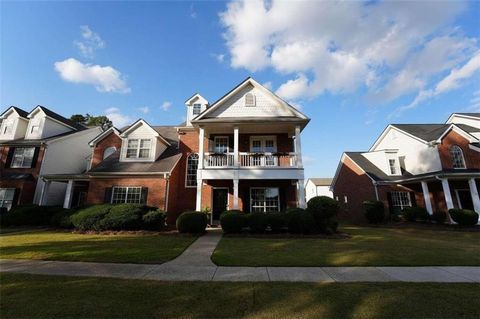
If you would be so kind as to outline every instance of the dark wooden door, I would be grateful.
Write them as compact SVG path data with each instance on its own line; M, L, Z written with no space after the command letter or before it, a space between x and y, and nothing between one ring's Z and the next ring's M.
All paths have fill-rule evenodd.
M472 198L469 190L458 190L458 198L459 198L462 209L466 209L473 210L474 208Z
M215 220L219 220L220 218L220 214L227 210L228 200L228 189L218 188L217 189L213 189L213 196L212 219Z

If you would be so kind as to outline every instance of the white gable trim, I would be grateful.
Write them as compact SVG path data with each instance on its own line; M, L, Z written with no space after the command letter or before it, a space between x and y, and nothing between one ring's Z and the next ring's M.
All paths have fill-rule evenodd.
M221 98L210 106L208 109L195 118L194 122L201 120L204 116L210 113L214 110L219 108L222 104L246 86L246 85L250 84L259 89L266 94L290 110L298 117L302 119L308 119L308 117L294 108L272 92L256 81L250 77L244 81Z
M476 146L473 145L469 145L469 148L477 152L480 152L480 148Z
M78 129L63 122L49 116L43 111L41 106L38 106L32 110L28 115L27 117L30 119L34 116L34 114L38 112L39 111L43 113L45 117L46 118L59 124L72 129L73 130L78 131Z
M127 138L129 132L133 131L141 125L145 125L147 128L151 130L152 134L152 135L156 137L166 145L171 147L171 144L162 136L145 121L143 119L139 119L123 132L122 131L121 137L123 138Z
M446 135L452 130L460 135L466 139L471 143L476 142L479 140L472 135L462 129L454 124L451 124L449 128L445 130L445 132L438 138L436 142L438 143L442 143L441 142Z
M4 119L4 118L8 117L9 114L13 112L13 113L17 114L18 118L22 119L26 121L28 121L29 120L25 118L20 115L13 106L10 106L5 112L0 115L0 119Z
M373 151L380 143L390 131L391 130L393 129L414 139L422 143L426 144L430 141L426 141L413 135L398 128L390 124L389 124L371 147L369 150L369 152Z
M451 122L453 119L453 117L458 117L468 119L479 120L480 118L475 116L473 116L462 114L456 113L452 113L448 119L447 118L446 124L451 124Z
M93 147L94 146L100 141L111 133L113 132L114 133L118 136L120 136L120 131L114 127L111 127L105 131L101 133L96 137L89 142L89 145Z
M208 101L202 96L198 93L195 93L194 95L187 100L185 101L185 105L187 105L187 106L192 104L196 99L201 99L199 100L205 101L206 104L208 104Z

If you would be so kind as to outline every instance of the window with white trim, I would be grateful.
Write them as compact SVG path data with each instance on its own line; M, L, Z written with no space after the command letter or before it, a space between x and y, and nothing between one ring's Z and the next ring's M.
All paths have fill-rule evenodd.
M389 167L391 175L395 175L398 174L397 169L396 159L391 159L387 160L389 161Z
M279 188L273 188L269 187L267 188L250 188L250 200L251 212L276 212L280 211L280 203Z
M214 139L214 152L217 153L228 153L229 151L229 140L228 136L216 136Z
M28 168L32 167L33 160L35 151L35 147L16 147L14 150L13 156L11 162L10 167L15 168Z
M113 146L106 148L104 151L103 155L103 159L105 159L116 152L116 147L114 146Z
M255 95L252 93L247 93L245 96L245 106L248 107L252 107L256 106Z
M128 139L127 144L126 158L130 158L147 159L150 157L151 141L151 139Z
M462 149L457 145L454 145L450 147L450 153L452 160L452 164L453 168L466 168L465 162Z
M399 191L395 191L390 193L391 195L391 203L393 207L394 211L398 212L402 211L405 207L412 207L411 202L410 193L408 192Z
M112 197L111 202L112 204L129 203L135 203L139 204L142 203L142 187L118 187L116 186L112 188Z
M193 104L193 115L195 116L201 113L201 104Z
M189 155L187 159L186 176L186 186L189 187L196 187L197 185L197 173L199 157L198 154L194 153Z
M15 193L15 189L13 188L0 188L0 207L6 207L8 211L9 210L10 210L13 204L14 197Z
M11 134L13 130L14 122L13 120L4 120L2 124L3 124L3 134Z

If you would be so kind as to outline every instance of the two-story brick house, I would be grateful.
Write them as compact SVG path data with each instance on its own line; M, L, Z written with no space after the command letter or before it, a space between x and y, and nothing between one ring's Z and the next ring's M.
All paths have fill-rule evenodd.
M446 211L452 208L461 208L470 209L480 212L480 202L478 191L480 184L480 113L453 113L445 124L390 124L367 152L345 152L342 156L332 183L332 189L335 198L342 202L342 216L347 219L356 220L363 220L362 201L376 199L384 202L391 212L398 212L408 206L422 206L431 214L436 211Z
M251 78L248 78L211 105L201 94L195 94L185 102L187 112L186 121L178 126L152 126L142 119L123 129L111 128L90 141L92 152L91 168L83 175L69 177L69 183L77 184L88 181L87 203L123 203L127 202L144 203L168 211L168 222L172 224L180 213L189 210L211 209L213 221L218 220L220 213L228 209L239 209L246 212L257 211L265 212L282 210L289 206L304 206L304 172L302 163L300 134L309 121L307 117ZM50 180L67 177L45 176Z
M19 108L12 106L0 115L1 122L0 129L0 206L9 208L18 204L27 204L62 205L66 188L64 183L54 183L46 187L41 175L51 173L83 173L86 169L86 159L89 155L90 149L86 143L101 132L101 128L88 128L74 123L60 115L42 106L37 106L29 113Z

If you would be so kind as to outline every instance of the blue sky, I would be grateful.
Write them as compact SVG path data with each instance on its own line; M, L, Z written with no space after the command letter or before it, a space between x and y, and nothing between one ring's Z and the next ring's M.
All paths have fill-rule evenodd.
M0 2L1 19L0 102L2 110L13 104L28 111L40 103L66 116L76 113L107 114L120 126L141 117L155 125L182 123L185 112L184 100L198 91L212 103L248 76L253 77L299 108L312 119L302 137L307 177L333 176L342 151L367 150L388 123L415 123L444 122L451 112L480 112L480 24L480 2L474 2L326 2L303 2L295 4L275 1L221 2Z

